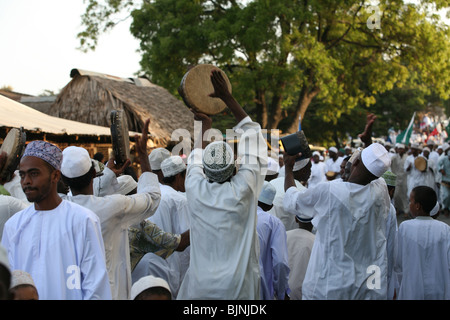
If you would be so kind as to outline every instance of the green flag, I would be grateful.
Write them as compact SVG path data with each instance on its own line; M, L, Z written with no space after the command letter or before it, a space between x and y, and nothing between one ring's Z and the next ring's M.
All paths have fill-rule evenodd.
M414 120L416 113L415 111L408 126L406 130L405 130L397 136L396 141L396 143L400 143L405 145L406 146L409 144L410 138L413 130Z

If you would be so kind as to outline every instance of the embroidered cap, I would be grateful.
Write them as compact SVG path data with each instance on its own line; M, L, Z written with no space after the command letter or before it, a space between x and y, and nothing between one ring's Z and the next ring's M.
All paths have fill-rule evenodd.
M164 176L165 177L170 177L182 172L186 169L186 165L183 160L180 156L171 156L163 161L162 161L161 165L161 169Z
M205 174L210 181L217 182L222 182L228 179L232 175L235 168L234 159L234 153L230 146L226 143L222 141L216 141L211 143L206 147L204 151L202 160Z
M48 142L40 140L36 140L31 142L27 145L22 157L31 156L39 158L45 161L57 170L61 170L61 164L63 156L60 148Z

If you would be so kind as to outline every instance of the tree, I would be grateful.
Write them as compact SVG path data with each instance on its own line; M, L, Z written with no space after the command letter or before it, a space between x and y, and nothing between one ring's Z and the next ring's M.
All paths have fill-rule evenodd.
M131 32L140 42L142 71L154 82L176 94L181 78L190 66L200 63L213 63L227 72L233 85L233 93L247 110L251 110L263 127L284 129L285 133L297 131L299 118L305 119L307 110L313 101L319 101L314 116L335 124L342 114L348 114L357 106L369 106L375 103L377 95L412 82L416 89L429 93L434 92L444 99L449 98L449 29L434 12L448 5L448 1L420 1L418 5L395 1L382 0L375 7L364 1L322 0L263 0L245 1L223 0L165 0L143 1L139 6L130 1L110 0L102 7L96 0L89 0L82 23L87 28L79 35L82 46L94 48L99 34L114 25L112 17L119 12L130 10L132 19Z

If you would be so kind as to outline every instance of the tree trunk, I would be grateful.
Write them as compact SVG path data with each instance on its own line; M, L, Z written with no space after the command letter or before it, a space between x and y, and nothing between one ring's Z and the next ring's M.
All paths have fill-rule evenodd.
M299 97L294 115L292 118L292 123L288 130L287 129L287 133L294 133L298 131L299 119L299 118L304 119L305 114L308 107L314 97L320 92L320 88L316 87L312 88L312 90L311 90L306 86L304 86L301 91Z
M272 99L271 107L270 108L271 116L271 120L269 124L269 128L272 129L277 129L280 121L282 120L282 111L281 107L283 99L283 97L282 93L283 93L286 86L286 82L283 82L278 84L278 88L277 92Z
M257 109L257 110L262 111L257 113L258 117L257 121L261 124L261 128L267 128L268 124L268 114L267 105L265 97L265 91L261 89L257 89L256 92L255 102Z

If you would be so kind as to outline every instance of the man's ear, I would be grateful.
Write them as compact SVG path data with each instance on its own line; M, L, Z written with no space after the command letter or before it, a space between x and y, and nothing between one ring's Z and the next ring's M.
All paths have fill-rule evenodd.
M51 178L53 182L55 182L57 184L61 178L61 171L59 170L53 170L51 174Z

